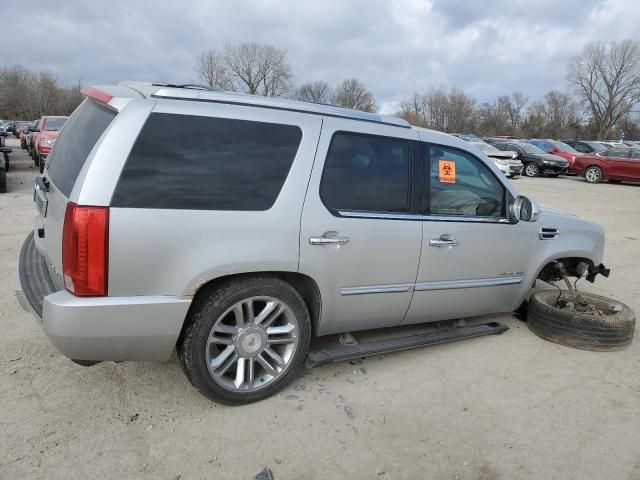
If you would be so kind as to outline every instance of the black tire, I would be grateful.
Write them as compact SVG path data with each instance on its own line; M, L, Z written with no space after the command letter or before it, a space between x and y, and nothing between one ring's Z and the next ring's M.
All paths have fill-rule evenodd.
M600 304L616 304L621 306L622 310L614 314L603 316L565 310L555 307L555 303L558 297L558 290L546 290L532 295L529 304L527 315L528 324L531 331L545 339L563 345L583 350L598 351L610 351L621 350L630 344L633 338L635 325L635 314L629 307L617 301L593 294L581 292L582 297Z
M4 159L4 167L5 173L9 173L10 169L10 161L9 156L7 153L3 153Z
M40 156L38 156L38 160L37 160L39 169L39 173L40 171L41 175L44 171L46 160L44 159Z
M2 165L0 165L0 193L6 193L7 191L6 171L4 169Z
M603 177L602 171L599 167L595 166L589 166L584 172L584 177L586 182L593 184L600 183L602 180L602 175Z
M32 158L36 167L40 167L40 160L36 152L33 156L32 154Z
M184 371L191 384L209 399L225 404L232 405L246 404L264 399L283 389L289 382L295 378L303 367L308 353L311 334L311 323L309 313L304 301L298 292L288 283L274 276L264 275L233 280L198 293L191 307L185 323L185 327L177 345L178 355ZM229 390L215 382L208 370L205 358L207 341L210 332L217 319L232 306L243 299L265 295L275 298L287 304L296 317L298 324L298 341L296 349L286 370L277 378L259 389L247 392Z
M534 162L528 162L524 167L523 174L528 177L536 177L540 176L540 169L538 165Z

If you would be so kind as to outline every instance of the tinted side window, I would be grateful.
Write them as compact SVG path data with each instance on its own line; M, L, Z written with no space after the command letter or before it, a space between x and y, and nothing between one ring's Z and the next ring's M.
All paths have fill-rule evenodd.
M463 151L439 146L429 146L430 168L429 180L430 200L430 213L436 215L453 215L487 217L505 217L505 188L481 160Z
M628 150L610 150L603 153L603 156L621 158L627 158L629 154Z
M575 150L581 153L588 153L591 151L592 151L589 147L581 143L575 143L571 145Z
M380 212L408 212L410 165L409 142L404 140L338 132L333 137L326 159L320 187L320 194L325 205L331 209L341 210Z
M78 108L68 120L55 143L46 163L50 179L65 196L69 197L78 176L89 154L99 138L116 116L116 112L101 106L92 101L87 99Z
M111 202L115 207L174 209L259 211L269 209L275 203L293 162L303 134L296 126L230 119L158 113L153 113L148 118L129 156Z

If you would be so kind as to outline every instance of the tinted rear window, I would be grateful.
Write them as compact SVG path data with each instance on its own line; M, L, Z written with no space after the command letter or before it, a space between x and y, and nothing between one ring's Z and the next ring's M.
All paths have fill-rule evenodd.
M158 113L150 115L131 152L113 196L111 204L116 207L174 209L259 211L269 209L274 203L283 185L292 164L302 137L301 129L295 126L240 120Z
M69 197L78 176L89 154L99 138L116 116L116 112L101 106L90 100L85 100L67 121L47 160L47 166L50 179L65 196Z

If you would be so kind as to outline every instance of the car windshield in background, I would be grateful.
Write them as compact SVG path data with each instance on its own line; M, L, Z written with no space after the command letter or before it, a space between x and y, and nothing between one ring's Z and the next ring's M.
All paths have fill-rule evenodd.
M482 142L471 142L472 144L481 150L486 153L496 153L496 152L500 153L500 150L499 150L493 146L487 143Z
M545 152L539 148L534 145L527 143L518 143L518 145L525 153L536 154L544 154Z
M596 151L600 151L605 149L605 147L600 143L596 142L592 142L586 141L585 143L595 150Z
M44 131L56 131L60 130L65 123L66 122L66 118L52 118L46 120L44 126Z
M580 152L578 152L568 144L561 142L557 141L553 143L556 144L554 145L562 151L565 152L578 154Z

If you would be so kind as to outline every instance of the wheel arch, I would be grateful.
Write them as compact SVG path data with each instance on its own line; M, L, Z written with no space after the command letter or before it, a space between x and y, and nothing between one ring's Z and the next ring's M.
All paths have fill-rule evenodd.
M189 313L200 297L207 294L210 291L232 281L245 278L262 277L272 277L281 279L290 285L300 294L306 305L310 316L312 327L312 333L315 333L321 316L321 311L322 303L320 290L315 280L307 275L298 272L282 271L255 271L223 275L209 280L198 285L193 294L193 300L182 327L182 335L188 323Z

